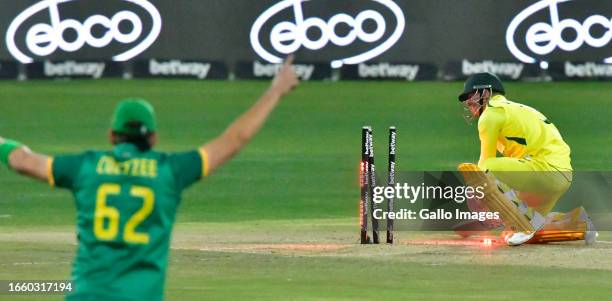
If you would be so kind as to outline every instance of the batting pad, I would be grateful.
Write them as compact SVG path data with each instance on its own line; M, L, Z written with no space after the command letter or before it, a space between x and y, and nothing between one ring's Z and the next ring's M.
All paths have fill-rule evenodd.
M585 240L585 231L549 231L543 230L545 231L537 231L533 238L526 243L537 244L543 244L553 242L560 242L580 240Z
M495 180L492 176L480 170L477 165L470 163L463 163L458 166L458 169L464 177L465 184L474 187L483 187L485 196L481 201L493 212L499 212L500 215L506 227L516 232L531 232L535 231L534 227L530 222L527 216L520 212L519 208L512 202L505 197L503 193L499 190Z

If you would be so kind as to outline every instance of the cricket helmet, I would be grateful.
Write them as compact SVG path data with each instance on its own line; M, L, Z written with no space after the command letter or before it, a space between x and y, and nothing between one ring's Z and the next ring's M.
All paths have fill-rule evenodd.
M111 130L117 133L129 135L146 135L156 131L156 120L154 108L149 102L143 99L133 98L123 100L116 106L111 123ZM134 127L135 124L139 126Z
M501 81L496 75L488 72L472 74L466 81L464 87L463 93L458 96L460 102L467 100L469 94L474 91L482 89L490 89L495 92L505 95L505 90Z

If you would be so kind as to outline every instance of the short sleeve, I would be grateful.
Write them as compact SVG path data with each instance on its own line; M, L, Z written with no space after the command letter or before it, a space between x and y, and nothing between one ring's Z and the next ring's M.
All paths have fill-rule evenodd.
M207 175L207 171L208 157L204 149L200 150L197 150L186 152L170 154L168 159L172 169L177 184L180 189L185 189Z
M80 170L83 162L84 157L83 153L78 155L65 155L57 156L51 159L49 164L50 168L49 175L50 175L49 180L50 185L55 186L62 188L72 189L75 185Z

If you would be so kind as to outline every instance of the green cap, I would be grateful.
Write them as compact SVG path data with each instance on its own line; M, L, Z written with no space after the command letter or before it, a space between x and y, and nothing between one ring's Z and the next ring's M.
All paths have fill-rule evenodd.
M156 131L156 121L154 108L150 103L145 100L136 98L129 98L121 101L116 107L112 118L111 125L112 131L123 134L132 135L145 135Z

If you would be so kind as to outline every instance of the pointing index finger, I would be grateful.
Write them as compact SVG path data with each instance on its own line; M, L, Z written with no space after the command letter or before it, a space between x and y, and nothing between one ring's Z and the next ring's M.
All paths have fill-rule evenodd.
M293 63L295 57L294 54L290 54L285 60L284 65L287 66L291 66Z

